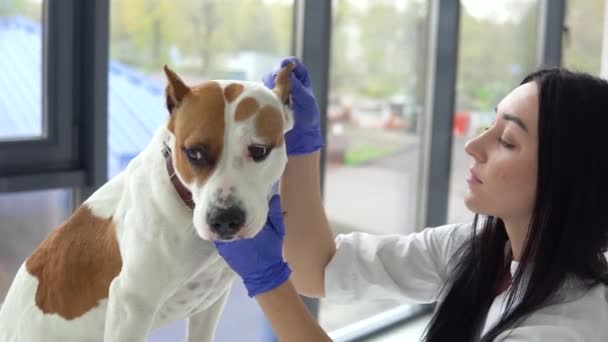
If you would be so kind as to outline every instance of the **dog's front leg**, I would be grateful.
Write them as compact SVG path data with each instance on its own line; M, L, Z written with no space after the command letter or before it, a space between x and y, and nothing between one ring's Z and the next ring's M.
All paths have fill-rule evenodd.
M186 342L209 342L213 341L215 331L224 306L230 292L230 286L227 286L225 291L211 306L200 312L188 318L187 333Z
M136 273L130 275L131 271L124 268L120 275L111 282L105 325L104 342L145 342L153 323L155 313L162 303L162 298L167 297L159 283L163 281L159 278L153 280L149 279L147 283L140 280L141 276Z

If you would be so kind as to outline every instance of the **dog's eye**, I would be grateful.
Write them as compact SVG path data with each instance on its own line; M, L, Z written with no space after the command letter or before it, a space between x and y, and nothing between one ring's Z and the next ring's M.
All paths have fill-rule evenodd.
M184 152L187 156L191 163L198 166L203 166L211 164L210 158L207 151L205 149L196 147L198 148L183 148Z
M255 144L254 145L250 145L248 148L250 154L253 160L257 162L264 160L270 153L272 149L272 146L259 145Z

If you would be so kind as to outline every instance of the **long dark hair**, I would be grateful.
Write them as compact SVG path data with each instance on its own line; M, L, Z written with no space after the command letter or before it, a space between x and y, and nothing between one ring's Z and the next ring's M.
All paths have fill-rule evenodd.
M512 287L508 294L506 308L498 323L481 337L481 341L492 341L502 332L519 324L531 313L547 304L569 277L580 280L583 285L590 287L599 283L608 284L608 264L604 255L608 241L608 137L608 82L584 73L574 72L559 68L547 68L531 73L521 83L536 82L539 92L538 144L538 165L536 197L525 245L518 269L512 278ZM482 328L488 309L493 301L497 284L505 271L504 248L508 238L503 221L497 217L482 217L476 214L473 223L472 235L458 251L448 280L443 289L443 300L438 305L423 340L432 342L450 340L473 341Z

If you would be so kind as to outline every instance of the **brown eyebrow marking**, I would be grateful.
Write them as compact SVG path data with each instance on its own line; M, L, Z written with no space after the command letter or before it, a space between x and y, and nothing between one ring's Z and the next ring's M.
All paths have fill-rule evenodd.
M226 99L229 103L233 101L243 92L244 88L243 84L232 83L225 87L224 91L224 95Z
M250 97L246 97L238 103L235 113L235 121L240 121L244 120L248 118L257 112L260 106L258 102L255 98Z
M177 150L173 151L175 168L186 183L204 184L215 170L215 164L196 168L192 166L182 148L203 147L211 162L217 161L222 154L225 128L224 114L226 105L223 90L217 82L207 82L193 88L189 98L182 105L179 112L173 116Z
M265 105L261 110L255 120L256 129L258 136L268 143L274 146L281 146L283 143L283 123L281 111L275 107L270 105Z

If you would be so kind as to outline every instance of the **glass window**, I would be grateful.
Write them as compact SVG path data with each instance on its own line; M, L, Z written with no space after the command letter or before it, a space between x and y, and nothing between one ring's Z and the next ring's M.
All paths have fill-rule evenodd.
M41 79L42 35L42 13L43 5L41 0L2 0L0 4L0 55L0 123L0 142L36 138L45 135L42 114Z
M563 41L563 66L577 70L588 72L595 75L600 75L602 52L602 44L604 31L603 27L606 2L605 0L577 0L577 1L567 1L565 24L566 30Z
M448 222L472 221L473 215L464 204L463 199L467 189L465 178L472 159L464 152L464 145L467 140L477 135L493 121L495 107L501 99L520 83L524 76L536 67L537 28L539 7L539 0L501 0L494 1L462 0L459 47L456 106L454 115L452 164L448 218Z
M31 192L9 193L0 194L0 242L0 303L4 299L13 278L20 266L46 236L66 219L72 213L72 191L65 189Z
M328 122L327 155L324 197L328 217L335 234L356 231L375 233L395 233L406 234L416 231L415 222L420 136L419 118L424 107L427 42L426 30L428 6L426 1L364 1L345 0L333 2L329 102L327 110ZM321 300L320 321L326 330L332 331L397 306L398 302L364 302L347 305L336 305Z
M125 168L129 161L145 147L158 127L165 124L168 117L164 99L165 77L161 67L166 64L178 73L187 84L195 84L210 79L233 79L253 81L260 81L263 74L276 66L284 56L289 55L291 46L293 0L111 0L109 87L109 138L108 155L109 175L113 176ZM217 341L262 341L265 334L263 327L263 318L256 302L248 297L240 281L235 281L230 297L224 311L224 318L220 321L216 337ZM184 337L184 322L179 322L157 332L149 339L154 342L167 341L178 341Z

